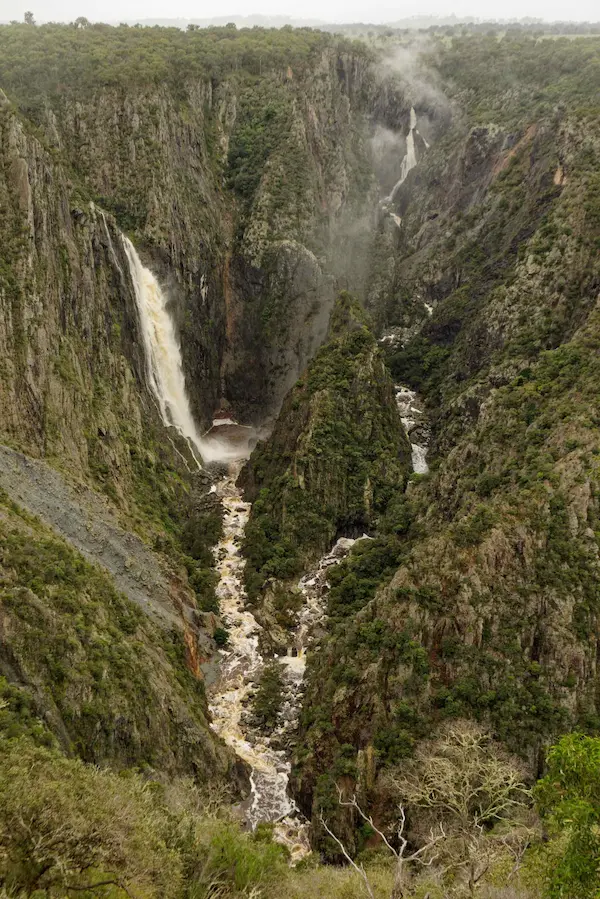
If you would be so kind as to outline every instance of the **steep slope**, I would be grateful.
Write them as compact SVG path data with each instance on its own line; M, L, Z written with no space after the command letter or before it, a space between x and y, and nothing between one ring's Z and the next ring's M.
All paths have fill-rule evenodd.
M78 681L63 688L64 675L39 654L5 601L3 674L20 690L30 690L35 708L66 749L109 764L150 764L150 748L157 728L156 771L237 778L228 755L209 730L204 692L190 698L190 722L181 747L171 717L184 721L186 696L175 698L170 680L202 679L202 664L214 654L217 604L211 547L219 537L220 523L209 477L197 474L190 450L173 428L165 431L149 376L131 245L123 236L131 235L143 260L166 285L197 429L210 425L215 410L225 404L242 411L247 422L269 417L322 339L345 257L356 261L346 280L358 283L364 277L363 238L375 186L367 156L365 106L372 79L365 50L314 32L237 34L226 28L203 34L89 26L0 28L0 79L12 102L2 93L0 129L0 214L6 239L0 275L3 315L0 337L4 361L0 390L3 485L24 516L34 513L89 560L100 562L104 586L94 607L108 606L110 582L151 617L134 635L143 650L160 656L161 679L147 678L149 694L139 707L121 683L106 685L106 702L98 700L94 643L75 635ZM66 548L39 525L19 539L45 547L31 580L46 583L51 553L61 560ZM51 613L54 627L69 641L78 628L74 604L64 603ZM22 591L24 619L51 601L42 588ZM139 720L144 705L154 710L155 723L149 731ZM60 575L49 593L63 597ZM97 746L88 752L89 734L98 732ZM122 717L122 739L110 737ZM8 554L12 531L4 535L3 548ZM85 565L75 552L68 566ZM115 644L130 652L115 631ZM13 589L22 590L18 570ZM330 542L335 526L320 541Z
M537 774L546 744L558 734L576 726L595 731L598 727L597 658L600 611L598 607L598 423L596 397L600 271L598 267L598 182L600 139L597 127L598 41L574 49L566 40L553 47L519 39L473 38L455 42L438 64L455 99L454 124L409 175L395 200L401 226L385 218L380 228L388 237L388 291L371 297L385 340L394 377L424 393L433 426L431 474L411 487L392 529L397 536L396 566L382 563L376 546L363 548L336 571L330 597L329 634L312 660L294 777L295 793L307 815L333 799L335 778L350 776L378 802L377 770L400 762L437 723L451 716L474 717L482 721ZM518 102L506 86L517 58L520 75ZM566 100L563 108L553 105L558 94Z
M278 411L282 400L325 337L328 320L338 288L362 289L367 265L365 254L377 192L369 157L369 125L365 115L374 75L356 47L350 52L323 51L307 73L298 75L290 67L283 82L276 78L240 93L238 115L230 140L227 175L240 207L240 219L227 274L230 343L224 363L225 391L235 405L258 420ZM270 150L263 172L256 168L264 142Z
M253 507L244 545L248 594L266 631L263 650L281 651L300 598L292 583L342 536L369 535L330 576L326 634L312 648L292 781L295 796L308 818L337 803L335 783L358 784L371 807L385 810L385 768L399 764L442 720L458 716L478 718L536 774L547 742L570 727L598 730L598 449L599 47L597 39L548 41L498 34L434 39L416 71L412 64L382 81L365 50L308 30L289 32L109 28L84 25L0 28L0 77L15 105L0 95L0 217L4 238L0 275L0 427L4 508L1 670L18 692L14 705L44 716L64 748L94 761L233 776L231 758L208 729L199 665L214 648L215 603L211 550L221 530L208 475L197 474L185 442L163 424L149 386L124 230L168 288L197 425L208 425L221 404L259 424L271 418L288 392L272 435L257 448L241 480ZM410 477L410 453L384 357L359 308L343 293L320 351L335 294L346 284L365 296L395 381L423 397L432 433L429 475ZM97 571L26 512L33 510L89 558L97 537L105 558ZM147 621L114 589L114 583L157 614ZM146 592L127 556L128 543L153 584ZM50 649L42 653L39 620L47 621ZM67 641L69 669L60 666L58 641ZM141 671L143 706L130 688ZM354 823L346 816L344 833L351 845Z
M222 29L196 30L50 26L35 28L14 25L0 30L0 83L61 156L85 191L99 206L112 212L169 288L197 420L207 426L222 397L249 421L261 423L274 412L324 335L342 259L356 257L356 278L365 276L358 252L373 200L374 184L367 156L364 108L371 77L366 49L308 29L292 32Z
M321 347L305 373L286 398L272 435L255 449L240 478L247 497L253 504L244 544L246 559L245 577L250 599L256 599L272 579L287 580L299 574L329 550L339 536L356 537L369 530L382 516L395 492L402 492L410 467L410 448L395 402L393 387L380 352L358 304L348 293L342 293L334 306L327 342Z
M146 371L131 274L115 222L75 191L64 166L3 98L0 114L0 208L4 238L2 266L0 270L2 370L0 382L1 438L17 450L2 447L2 483L7 492L2 541L4 580L1 671L13 684L32 693L35 710L68 751L75 748L88 759L116 764L152 764L162 772L193 771L200 777L230 776L234 761L210 731L199 663L213 651L214 616L201 610L215 608L211 547L219 532L219 514L201 502L202 477L192 475L192 459L184 442L166 432L146 383ZM36 513L103 569L90 569L80 556L22 511L21 506ZM144 608L154 621L137 614L132 602ZM147 686L135 686L141 676Z
M157 775L193 774L200 781L235 781L234 758L210 733L203 685L187 665L184 643L177 628L163 628L116 590L110 577L101 567L87 563L56 535L2 494L0 517L0 555L3 573L0 595L0 669L12 687L5 691L9 712L15 712L12 736L31 731L30 717L43 723L47 739L53 734L63 750L97 764L140 768Z

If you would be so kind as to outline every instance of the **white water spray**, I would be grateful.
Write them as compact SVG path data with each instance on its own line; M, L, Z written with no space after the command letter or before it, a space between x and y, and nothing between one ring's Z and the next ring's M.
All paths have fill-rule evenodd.
M251 793L243 808L246 821L254 829L259 822L274 822L274 839L288 847L293 864L309 854L308 824L298 812L288 793L290 764L285 742L297 726L302 698L307 646L312 642L314 629L324 619L328 570L347 554L355 540L343 538L298 585L304 599L288 653L278 659L284 666L285 697L280 724L272 731L266 732L258 730L247 717L247 710L265 662L259 647L260 626L246 604L243 576L244 560L239 549L250 511L250 504L244 501L235 481L240 467L233 464L229 476L219 482L216 491L224 506L224 534L215 551L219 580L217 591L221 616L228 626L229 644L220 653L219 677L210 690L210 708L213 728L237 754L250 765Z
M410 114L410 123L409 132L406 139L406 153L402 161L400 177L394 186L389 196L384 200L385 204L392 204L398 191L412 169L416 167L417 161L415 147L415 135L417 123L417 117L413 106L411 107Z
M156 398L164 424L175 427L186 440L199 467L202 462L239 458L238 450L216 439L201 437L195 423L187 394L180 347L176 337L173 321L168 310L168 298L152 272L143 265L133 244L125 235L121 235L133 284L140 322L146 362L148 384Z
M418 474L426 474L429 470L426 459L429 440L429 428L423 410L416 405L416 393L407 387L397 384L395 389L396 397L396 402L402 422L411 445L413 471ZM415 442L415 435L419 435L420 443Z
M224 505L224 536L214 551L220 578L217 591L221 616L227 624L229 632L229 646L222 651L219 677L211 696L210 708L213 728L237 754L249 764L251 791L245 810L246 821L253 829L261 821L271 822L286 821L287 825L275 833L275 837L290 848L293 862L310 852L306 824L302 819L293 820L287 816L295 813L295 805L286 792L291 767L284 750L273 747L269 736L254 731L244 723L244 710L253 692L253 683L259 676L264 664L259 648L259 635L261 628L252 614L245 606L246 598L243 582L244 561L239 547L249 515L250 504L243 501L240 490L235 483L239 466L233 466L230 475L218 483L217 492Z

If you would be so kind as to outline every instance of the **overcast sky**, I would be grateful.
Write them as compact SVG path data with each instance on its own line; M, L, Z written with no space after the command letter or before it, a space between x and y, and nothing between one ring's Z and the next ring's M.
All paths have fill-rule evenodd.
M38 21L70 21L82 15L94 21L118 21L161 17L208 18L213 16L261 14L266 15L287 15L296 18L312 18L332 22L388 22L414 15L441 15L474 16L483 19L533 17L549 20L586 20L597 21L600 17L600 5L597 0L481 0L405 0L397 4L384 0L220 0L219 4L202 0L0 0L0 21L22 19L24 11L30 8Z

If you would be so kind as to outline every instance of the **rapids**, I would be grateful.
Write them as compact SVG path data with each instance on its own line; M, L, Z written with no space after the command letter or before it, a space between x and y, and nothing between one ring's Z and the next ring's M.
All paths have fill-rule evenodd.
M252 828L262 821L274 821L288 814L294 808L287 794L289 765L282 752L271 749L266 740L250 739L242 725L242 714L252 692L252 686L264 664L259 649L259 635L261 628L251 612L245 609L245 592L242 580L244 563L239 546L250 511L250 504L244 502L234 482L240 466L232 466L232 472L217 484L217 493L224 507L223 536L215 551L219 582L217 589L221 616L229 631L229 645L220 651L221 660L217 691L212 695L210 707L213 718L213 728L237 754L250 765L252 793L250 806L246 809L246 818Z
M324 619L324 604L327 587L326 573L329 567L340 562L355 541L341 538L329 554L321 560L315 570L301 579L298 586L305 599L286 655L280 658L284 671L284 698L281 723L271 735L263 733L251 725L245 712L264 663L259 647L261 627L247 607L243 579L244 560L239 549L250 510L235 482L242 463L231 463L228 475L217 484L216 490L224 509L223 537L214 550L219 579L217 590L221 616L230 635L227 646L220 650L220 666L217 680L210 690L209 700L213 728L250 768L251 794L242 809L247 824L253 829L261 822L275 823L274 838L287 846L294 864L309 853L308 824L300 814L288 793L290 766L286 750L281 748L282 738L292 734L297 724L302 698L307 648L313 639L315 627Z
M420 474L428 473L429 469L426 459L429 440L429 427L423 410L418 407L416 392L404 386L396 385L395 390L396 402L404 428L411 444L413 472Z
M243 459L248 456L254 431L226 417L217 418L207 435L200 435L194 420L187 392L180 348L168 305L168 297L153 273L143 265L131 240L121 234L136 301L145 356L147 383L156 399L165 426L174 426L186 440L199 468L205 463L218 462L228 465L228 473L209 489L221 499L224 511L223 537L215 549L215 560L219 576L217 591L221 617L228 627L228 646L220 651L220 670L211 697L212 727L250 768L251 794L243 810L247 824L254 829L261 822L278 822L274 836L289 847L293 862L310 852L306 823L298 814L287 790L290 766L285 750L272 745L269 737L245 725L243 713L264 663L259 650L259 624L245 605L246 598L242 578L244 561L240 552L240 544L249 515L250 505L244 501L235 483ZM305 663L295 655L286 660L286 714L284 729L291 730L297 720ZM115 256L106 219L102 214L110 248Z
M265 662L260 651L260 625L247 607L243 578L244 561L240 548L250 510L235 482L256 434L252 428L244 428L224 413L219 413L207 435L200 435L194 420L187 392L180 348L166 295L152 272L143 265L131 241L121 233L121 238L134 290L146 363L147 382L157 402L164 424L175 427L187 442L198 467L211 462L221 462L226 473L210 487L209 493L216 493L224 512L223 535L214 551L219 580L216 590L221 618L228 630L228 642L219 652L218 673L209 690L209 702L213 729L250 768L250 795L241 808L246 824L253 829L262 822L274 823L274 838L288 847L293 865L310 852L307 823L288 794L290 767L288 752L298 721L303 692L307 648L313 639L315 630L324 618L328 568L340 562L355 541L342 537L314 570L300 580L298 587L304 598L287 654L281 658L284 691L280 722L272 733L265 733L253 724L248 707ZM101 212L110 249L118 266L105 215Z

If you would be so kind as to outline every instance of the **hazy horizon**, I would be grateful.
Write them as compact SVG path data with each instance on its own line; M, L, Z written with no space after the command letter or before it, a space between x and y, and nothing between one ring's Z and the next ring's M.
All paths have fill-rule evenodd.
M32 10L37 22L56 21L72 21L79 16L84 16L93 21L107 22L184 19L189 20L230 19L253 16L296 20L310 24L343 24L360 22L376 24L386 24L413 17L423 18L455 16L460 19L472 17L481 20L514 20L530 18L546 21L597 21L600 17L596 0L574 0L568 4L561 0L506 0L504 4L483 3L472 0L423 0L409 0L400 6L384 2L368 3L363 0L306 0L302 3L292 2L284 6L276 0L230 0L223 12L191 0L125 0L25 0L0 0L0 21L22 20L26 10Z

